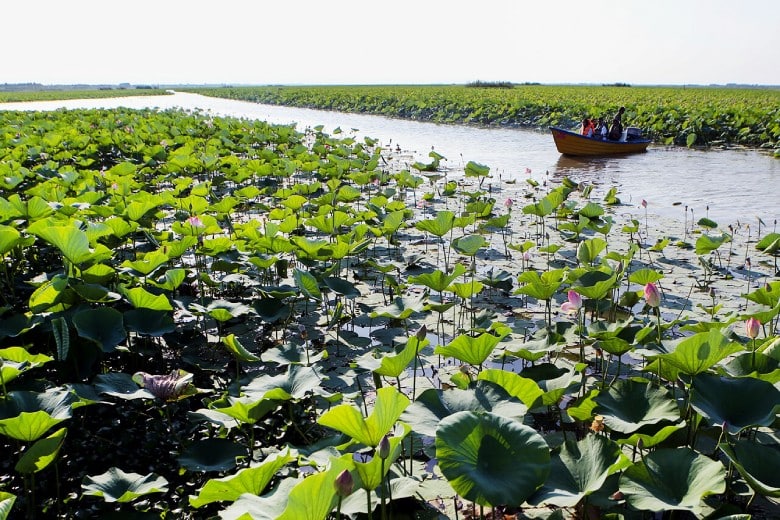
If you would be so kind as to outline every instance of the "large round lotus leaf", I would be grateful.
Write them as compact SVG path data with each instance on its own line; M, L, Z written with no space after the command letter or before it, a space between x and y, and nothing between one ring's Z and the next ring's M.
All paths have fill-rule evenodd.
M597 404L593 413L604 416L604 423L612 430L629 434L648 424L655 424L663 420L675 422L680 419L680 413L674 399L667 390L655 386L649 382L645 382L630 380L619 380L607 391L601 393L593 399Z
M627 468L621 476L619 487L629 505L637 509L651 511L687 510L701 518L702 499L708 495L725 492L725 469L721 462L715 461L686 447L674 449L660 449L645 456L642 460Z
M224 471L232 469L236 467L236 461L238 457L246 456L246 448L227 439L213 438L192 443L178 459L181 466L191 471Z
M551 459L551 471L542 488L528 501L532 504L550 504L562 507L573 507L586 496L600 489L608 477L630 464L630 460L621 453L621 448L615 443L602 436L591 434L578 441L567 441Z
M453 414L442 420L436 433L436 454L440 469L455 491L466 499L482 505L521 504L545 482L550 470L550 451L544 439L533 429L513 420L490 413L480 414L464 411Z
M699 374L693 380L691 390L691 406L714 426L726 425L729 433L736 434L745 428L753 426L769 426L774 422L780 401L780 391L768 382L753 378L731 378L708 374Z
M127 338L127 334L124 327L123 316L119 311L109 307L98 307L100 308L87 309L74 314L72 319L79 336L92 340L101 348L103 352L113 352L117 346Z
M402 413L401 420L409 424L416 433L433 437L442 419L460 411L471 411L476 413L487 412L510 418L521 419L527 411L526 406L518 400L510 395L501 387L494 383L486 381L478 381L473 388L463 390L455 388L445 390L429 389L420 394L410 406Z
M780 497L780 473L778 469L780 465L780 448L776 445L765 445L746 440L738 440L733 446L727 443L721 443L720 448L729 458L752 489L764 496Z

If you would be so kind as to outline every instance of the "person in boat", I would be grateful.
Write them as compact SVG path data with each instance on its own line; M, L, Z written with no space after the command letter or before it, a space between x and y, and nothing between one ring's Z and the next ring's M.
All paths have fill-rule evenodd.
M594 137L595 125L590 118L585 118L582 122L581 135L588 137Z
M609 129L604 117L600 117L596 126L595 131L595 135L603 140L606 140L608 135Z
M621 140L623 130L622 117L625 111L625 107L621 106L618 111L614 117L607 137L611 140Z

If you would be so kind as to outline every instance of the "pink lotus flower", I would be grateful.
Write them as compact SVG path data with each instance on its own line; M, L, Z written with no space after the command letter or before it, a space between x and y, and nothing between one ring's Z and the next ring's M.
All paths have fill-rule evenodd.
M643 208L647 208L648 203L647 202L644 198L643 200L642 198L641 205Z
M514 203L512 198L507 198L504 203L504 205L506 208L511 210L513 203Z
M747 336L752 339L757 338L760 330L761 324L759 320L753 317L751 317L746 320L745 324L745 328Z
M525 169L525 173L527 174L531 174L532 172L531 168L526 167Z
M202 221L199 217L195 216L192 216L187 219L187 223L191 226L196 227L203 227L204 225Z
M647 283L644 288L644 297L648 306L655 308L659 306L661 297L660 293L657 287L654 283Z
M564 302L561 306L561 310L569 314L576 314L582 306L582 298L580 294L573 290L569 290L567 294L568 301Z

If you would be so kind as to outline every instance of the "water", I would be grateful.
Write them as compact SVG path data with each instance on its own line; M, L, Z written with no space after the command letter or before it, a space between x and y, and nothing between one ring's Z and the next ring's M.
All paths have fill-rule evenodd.
M707 216L724 228L730 224L758 225L758 217L771 229L780 217L780 205L777 201L780 188L780 160L758 151L730 150L693 150L676 147L651 146L647 153L618 157L579 159L560 156L548 132L520 129L497 129L425 123L374 116L285 107L206 97L188 93L176 93L169 96L158 96L0 104L0 110L54 110L60 108L108 108L120 106L131 108L169 108L200 109L213 115L257 119L279 124L297 124L299 130L320 125L330 134L338 127L347 135L372 137L384 145L411 151L415 160L430 162L428 155L432 148L448 159L441 164L452 169L462 168L469 160L489 166L494 177L487 182L497 186L500 180L516 180L521 186L529 176L539 181L569 177L575 181L594 184L596 194L604 193L613 186L618 188L625 213L645 215L639 204L645 199L650 217L674 218L679 221Z

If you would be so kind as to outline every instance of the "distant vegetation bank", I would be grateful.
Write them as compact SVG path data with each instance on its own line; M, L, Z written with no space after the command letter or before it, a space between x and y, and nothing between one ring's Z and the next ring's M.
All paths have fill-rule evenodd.
M271 104L373 114L430 122L495 126L544 128L548 126L574 127L585 117L612 117L618 107L625 106L627 110L623 121L642 130L657 143L691 146L743 146L780 151L780 90L701 87L651 87L515 85L510 88L481 88L473 84L469 86L283 86L255 87L195 88L186 90L206 95Z

